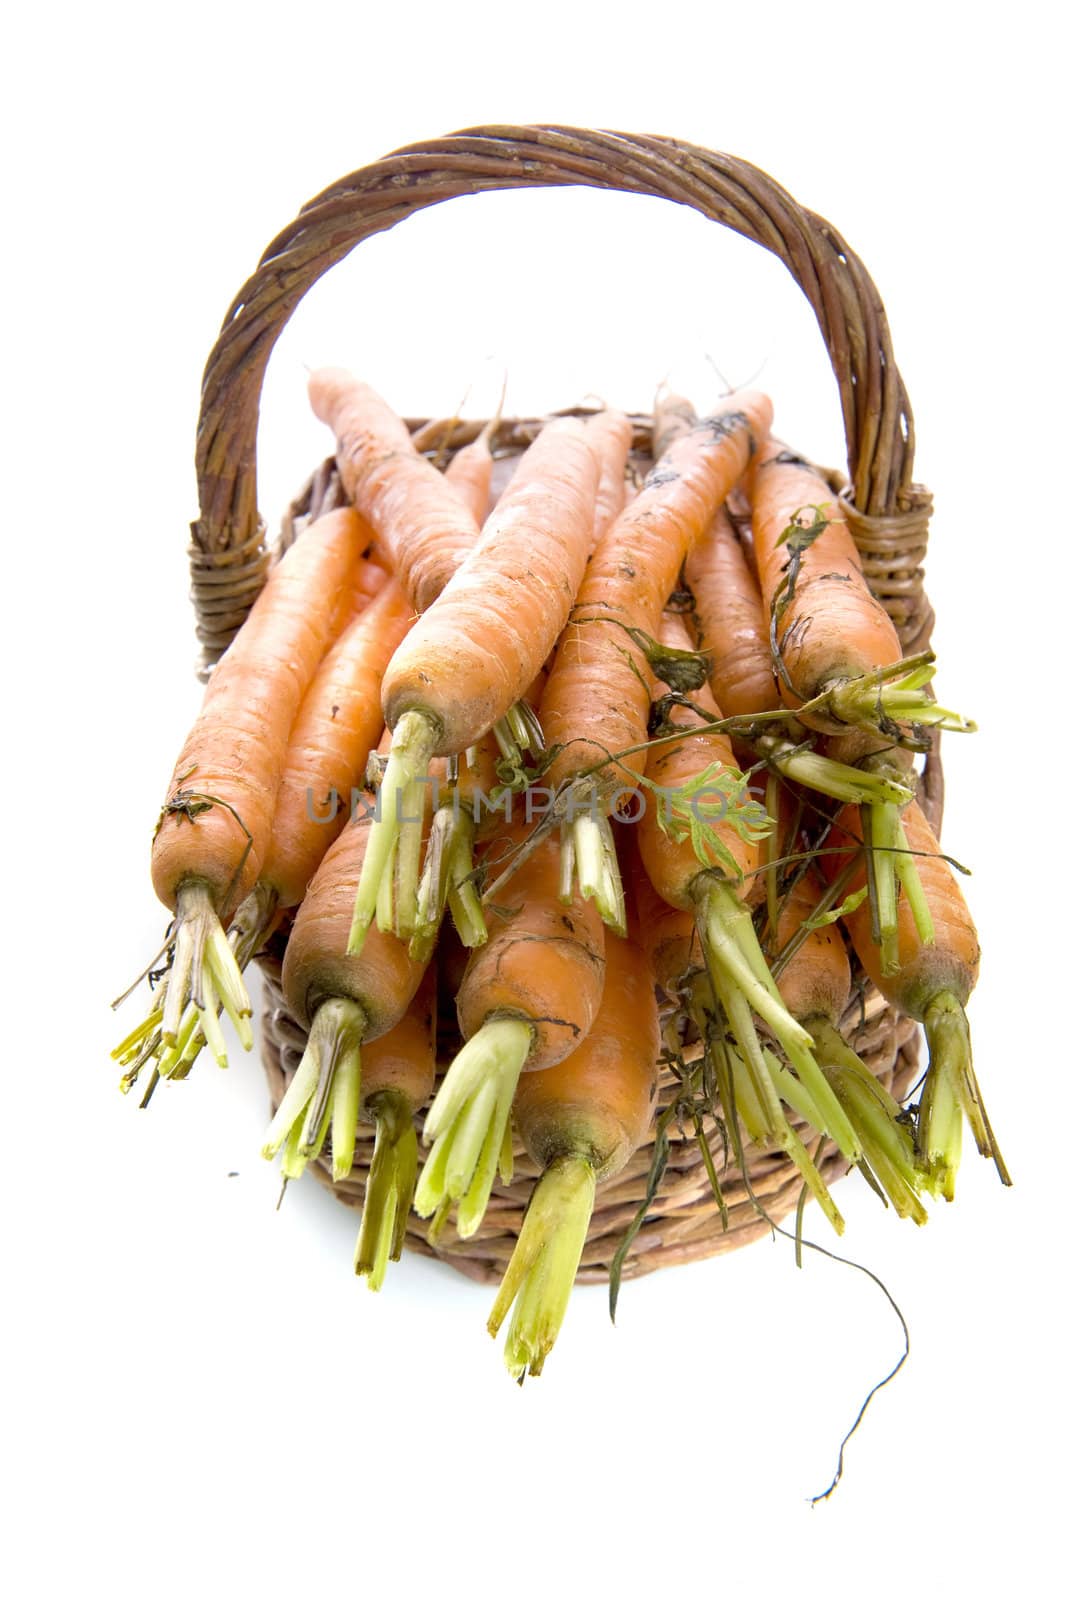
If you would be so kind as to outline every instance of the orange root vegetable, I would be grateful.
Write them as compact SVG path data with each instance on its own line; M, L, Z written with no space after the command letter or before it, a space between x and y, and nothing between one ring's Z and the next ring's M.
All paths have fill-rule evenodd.
M923 690L933 674L930 653L903 661L893 622L866 585L859 556L836 497L820 475L773 438L762 447L750 473L753 545L767 615L776 669L785 703L797 709L802 721L817 731L835 733L856 722L877 729L925 722L967 731L973 725L929 700Z
M480 524L463 495L414 447L405 424L369 386L338 368L313 372L308 385L314 415L331 427L336 437L336 459L344 489L385 547L392 569L418 613L424 612L435 600L478 539Z
M655 1109L659 1031L654 986L648 961L638 944L606 934L605 971L601 1009L580 1045L557 1065L520 1076L514 1102L515 1119L523 1144L544 1171L526 1210L521 1232L487 1323L493 1338L513 1307L505 1352L508 1369L521 1382L526 1374L539 1375L559 1333L585 1241L597 1183L621 1171L648 1131Z
M901 825L907 862L919 878L932 938L924 937L908 901L899 901L898 968L885 975L873 936L868 897L843 919L865 973L890 1003L925 1027L930 1064L921 1095L917 1129L917 1147L933 1191L952 1199L961 1152L963 1121L967 1119L981 1154L994 1160L1002 1183L1011 1181L986 1113L973 1066L965 1006L978 977L979 947L975 926L959 886L931 828L915 800L902 816ZM841 814L839 840L846 842L860 822L852 809ZM841 893L863 883L864 873L844 874Z
M365 824L348 825L336 840L315 875L293 923L284 958L281 980L287 1005L309 1032L307 1048L266 1135L262 1153L270 1160L283 1148L282 1170L286 1178L300 1175L308 1162L320 1153L327 1131L332 1124L333 1173L336 1180L349 1173L357 1125L361 1045L395 1028L407 1011L422 980L426 962L413 962L405 945L391 935L373 928L357 961L346 954L348 913L363 862L369 830Z
M768 623L760 591L726 509L719 510L693 548L685 567L685 577L695 603L693 622L696 645L709 654L710 686L723 714L729 718L749 716L760 719L744 735L753 753L771 768L831 798L852 803L908 803L909 792L895 766L876 761L868 770L848 767L843 753L815 752L799 747L791 737L774 675ZM779 725L763 720L778 711Z
M698 420L698 415L694 406L687 398L672 391L663 384L656 395L652 423L652 451L656 461L667 452L674 442L694 428Z
M355 1273L366 1277L369 1289L381 1289L388 1261L400 1260L417 1176L418 1152L412 1114L426 1102L432 1092L436 1074L436 1031L437 979L435 965L429 965L408 1011L390 1031L364 1046L361 1061L361 1096L364 1109L375 1121L375 1146L368 1175L355 1258Z
M694 599L698 647L709 652L712 692L725 717L731 717L773 711L780 706L761 592L749 568L726 507L722 505L709 521L693 545L685 565L685 579Z
M542 428L486 523L480 541L430 610L420 617L394 655L382 686L382 704L393 741L365 872L352 922L351 949L357 952L374 913L380 880L396 848L396 924L405 930L414 927L418 884L417 828L423 812L431 756L456 754L475 744L501 720L535 678L551 650L576 595L590 547L601 462L581 422L561 418Z
M269 846L256 888L234 917L241 930L243 960L251 958L265 934L276 908L297 905L305 894L308 883L349 817L351 795L362 788L368 758L381 736L380 686L387 664L413 620L410 603L395 579L350 624L325 658L302 703L293 728L278 793Z
M702 966L702 955L694 920L690 911L670 906L656 893L637 855L626 875L627 892L634 898L636 912L635 937L648 957L657 987L671 999L676 1000L684 989L686 979L693 969Z
M483 1216L498 1166L507 1178L511 1102L521 1072L551 1067L571 1053L586 1035L599 1009L604 984L604 933L595 909L580 904L564 911L557 899L558 843L552 835L521 863L507 898L513 913L493 920L486 943L472 950L457 997L458 1020L466 1043L452 1063L427 1118L424 1137L434 1145L416 1190L415 1205L421 1216L436 1215L441 1223L456 1202L459 1236L472 1236Z
M708 687L688 691L686 706L674 705L670 711L669 730L696 730L680 738L661 736L645 753L644 781L658 804L645 806L636 833L644 868L657 893L669 904L684 911L693 909L691 885L712 867L731 880L744 897L749 892L758 859L758 839L764 821L759 807L748 817L743 803L744 785L727 734L711 731L707 722L721 721L721 713ZM691 642L680 618L663 613L657 631L661 644L668 650L689 650ZM667 688L660 683L657 698L662 700ZM728 819L736 813L736 825Z
M608 409L588 419L586 425L601 462L600 475L596 496L592 549L596 548L624 507L626 497L627 467L632 440L632 425L625 413Z
M445 469L444 477L467 507L479 529L487 514L491 498L493 459L491 448L491 439L497 425L497 419L493 419L484 427L473 441L456 452Z
M216 1016L221 1006L231 1015L246 1048L250 1048L250 1001L220 922L256 882L267 850L286 747L299 705L336 630L338 612L367 542L366 529L355 513L346 510L328 514L309 529L276 565L244 625L212 673L200 714L179 755L152 846L152 879L158 897L176 913L170 944L172 955L160 1021L161 1046L174 1047L189 1003L221 1065L226 1061Z
M784 1117L753 1019L757 1015L787 1056L818 1117L850 1161L861 1159L860 1141L812 1055L812 1038L785 1007L763 954L749 912L741 899L757 861L757 838L764 828L764 813L742 802L743 787L726 737L719 733L699 732L687 739L664 738L649 751L646 775L660 801L655 813L648 809L637 824L636 837L643 866L658 895L675 908L693 913L713 994L736 1046L734 1067L718 1074L724 1086L742 1070L750 1137L775 1142L796 1160L835 1228L842 1230L842 1219ZM673 707L669 729L697 726L701 720L694 710ZM713 719L718 709L705 687L690 698ZM676 619L663 618L662 633L667 641Z
M581 894L592 899L609 927L624 932L624 913L605 815L611 792L628 787L642 774L653 671L645 653L689 548L705 522L746 467L752 453L771 425L771 408L764 396L734 395L719 410L676 437L630 505L621 512L595 549L555 657L539 707L545 745L560 748L550 771L555 786L580 779L579 809L574 805L571 853L577 856ZM624 762L609 762L610 753L625 751ZM569 852L563 866L570 876Z

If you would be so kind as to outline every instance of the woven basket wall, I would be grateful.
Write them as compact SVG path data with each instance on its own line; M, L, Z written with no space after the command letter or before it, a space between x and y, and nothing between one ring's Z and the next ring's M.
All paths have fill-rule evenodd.
M272 244L230 308L205 371L197 450L200 508L190 552L198 634L207 671L236 633L262 585L270 558L256 500L256 436L263 375L275 340L306 290L359 242L449 197L506 188L581 185L652 195L686 204L777 254L805 293L819 322L839 388L848 453L847 472L839 476L841 500L870 585L893 617L905 653L925 647L933 622L922 581L932 496L912 479L914 427L880 298L864 266L829 223L802 208L766 174L740 160L671 140L563 128L483 127L403 150L347 177L309 203ZM672 1129L669 1166L651 1211L629 1251L625 1271L630 1276L745 1244L794 1210L802 1183L785 1157L752 1149L746 1151L747 1184L734 1163L723 1174L730 1221L725 1230L690 1129ZM887 1085L903 1096L917 1074L918 1046L916 1026L896 1014L865 981L858 978L840 1031ZM473 1277L494 1282L506 1267L537 1172L518 1147L514 1183L495 1192L478 1236L466 1242L446 1228L434 1252ZM645 1193L652 1146L649 1140L620 1175L601 1185L579 1277L587 1281L605 1280L616 1245ZM279 983L283 934L263 957L262 1051L275 1105L299 1059L306 1036L285 1010ZM281 544L344 497L332 462L323 464L284 520ZM540 427L538 419L506 419L494 439L499 478ZM373 1138L366 1128L350 1179L334 1188L344 1202L360 1205ZM942 808L941 770L935 753L924 766L922 800L937 832ZM634 418L634 465L645 464L649 447L647 418ZM411 1217L408 1247L426 1252L425 1224ZM845 1167L831 1146L821 1164L830 1179ZM450 437L452 446L470 439L481 424L471 422ZM441 1071L450 1057L447 1020L442 1025ZM313 1170L330 1183L324 1158Z

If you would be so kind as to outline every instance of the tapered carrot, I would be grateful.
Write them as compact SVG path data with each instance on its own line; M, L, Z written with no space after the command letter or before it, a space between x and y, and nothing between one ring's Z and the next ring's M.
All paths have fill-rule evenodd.
M885 975L873 936L868 897L843 919L866 974L890 1003L923 1025L929 1052L929 1067L921 1096L917 1132L918 1153L926 1165L932 1190L952 1200L961 1150L963 1119L967 1119L981 1154L993 1159L1003 1184L1011 1181L989 1122L973 1068L968 1024L964 1009L979 974L979 946L975 926L959 886L931 828L915 800L901 819L907 861L920 881L929 926L923 930L907 901L899 905L898 968ZM846 810L840 815L838 841L843 846L860 824L855 812ZM863 872L845 877L847 891L863 883Z
M588 1230L597 1183L622 1171L648 1131L655 1109L659 1031L653 980L648 962L639 944L605 935L605 971L601 1008L581 1043L563 1061L540 1072L524 1072L519 1079L514 1102L515 1122L524 1145L543 1170L525 1214L521 1231L489 1318L488 1329L494 1337L513 1306L505 1353L508 1369L521 1382L526 1374L539 1375L559 1333Z
M241 972L267 939L279 909L298 904L326 851L348 819L351 798L362 788L367 758L381 732L379 686L388 658L412 619L409 603L395 581L386 576L386 587L358 612L325 656L297 714L289 742L270 831L270 841L259 879L235 911L228 929L228 941ZM169 1079L186 1077L207 1039L197 1008L187 1007L173 1044L163 1048L161 1038L154 1041L160 1075ZM152 1054L142 1049L121 1080L128 1089Z
M656 394L652 422L652 452L656 461L681 437L692 430L698 421L698 413L689 399L662 385Z
M335 431L337 464L346 492L378 536L388 553L392 568L419 614L431 605L479 538L479 522L460 493L413 445L406 425L371 388L341 369L329 368L313 372L309 381L310 400L316 416Z
M594 909L580 904L564 911L557 899L558 843L550 836L538 851L526 857L512 882L507 902L512 914L494 919L486 943L471 951L455 1006L465 1044L453 1061L426 1119L425 1138L434 1144L415 1193L415 1208L424 1216L436 1214L440 1223L456 1202L459 1236L469 1237L481 1223L498 1166L506 1182L511 1104L520 1073L551 1067L571 1053L585 1036L599 1009L604 983L604 934Z
M610 927L625 929L605 813L613 790L630 785L643 771L643 752L653 673L641 645L653 635L687 552L708 518L744 470L771 422L771 403L762 395L741 393L679 435L645 480L641 492L613 523L594 552L557 651L539 708L545 743L560 750L549 772L556 788L595 767L581 791L566 849L577 857L581 894L593 900ZM611 752L627 751L623 764L606 761Z
M702 955L694 920L690 911L671 906L658 895L637 856L626 876L626 885L635 902L636 920L634 935L647 955L657 985L665 995L674 1000L680 995L687 976L693 969L702 965Z
M600 477L596 495L592 549L596 548L624 507L626 494L628 460L632 439L632 424L624 413L608 409L588 419L589 431L600 456Z
M405 934L412 930L416 913L418 829L423 810L429 762L434 755L454 755L477 743L527 689L548 656L580 585L591 541L600 462L581 422L562 418L547 425L533 442L485 525L480 540L430 610L422 615L395 653L382 686L382 704L394 740L381 791L381 822L375 826L353 919L351 948L357 951L372 918L380 881L396 848L396 923Z
M273 570L251 613L212 674L200 714L178 758L152 846L152 878L158 897L176 913L168 945L172 954L160 1024L161 1045L174 1046L187 1004L194 1004L215 1054L224 1062L224 1046L214 1021L219 1002L233 1018L246 1048L250 1048L250 1001L219 919L229 914L258 877L268 846L285 749L299 705L335 629L338 610L348 604L344 594L367 542L365 526L355 512L345 509L322 518L296 542Z
M298 905L324 855L349 818L351 796L362 789L367 760L381 736L380 685L389 660L414 619L410 605L397 580L393 580L347 628L324 659L302 703L290 737L266 858L255 890L256 904L245 911L243 936L253 954L277 908Z
M486 424L473 441L456 451L448 463L444 473L445 478L466 505L479 529L487 514L491 497L493 460L491 440L498 423L496 417Z
M709 652L713 695L726 718L772 711L780 706L762 598L758 584L748 566L726 506L722 505L709 519L692 547L685 564L685 578L694 600L699 648Z
M388 1260L400 1260L417 1175L418 1153L412 1114L429 1099L436 1077L437 976L435 964L429 965L407 1012L389 1032L366 1044L361 1053L361 1099L364 1113L374 1117L375 1145L368 1176L355 1258L355 1272L367 1278L368 1287L377 1291L383 1283Z
M773 438L761 447L750 474L753 546L775 654L774 659L785 703L795 708L808 727L834 734L857 722L882 730L890 722L907 725L929 723L966 731L973 725L929 700L922 691L933 674L930 655L903 662L894 623L866 585L858 553L835 495L819 473Z
M752 1139L778 1143L799 1166L834 1227L841 1231L843 1220L784 1117L777 1088L771 1081L753 1019L756 1014L783 1050L841 1151L853 1162L861 1158L860 1142L813 1056L811 1037L789 1013L773 980L742 897L757 859L756 835L762 828L738 800L744 788L724 734L701 730L687 738L662 737L648 752L646 777L669 804L645 812L637 825L637 842L644 867L657 893L673 907L693 914L714 995L735 1043L732 1062L722 1062L718 1074L725 1093L735 1079L737 1102ZM698 727L700 721L696 709L672 708L669 730ZM718 707L705 687L688 698L711 719L719 719ZM663 618L662 635L667 641L676 619ZM713 1027L714 1047L719 1054L722 1029ZM677 826L678 808L686 825Z
M426 963L412 961L406 946L392 935L373 928L357 961L346 954L349 909L362 866L369 828L362 823L348 825L335 841L312 880L292 926L283 962L282 981L286 1004L309 1033L306 1051L268 1130L262 1152L270 1160L284 1147L282 1170L286 1177L300 1176L308 1160L317 1157L332 1124L333 1177L340 1180L350 1172L358 1111L361 1045L396 1027L411 1003L423 977Z

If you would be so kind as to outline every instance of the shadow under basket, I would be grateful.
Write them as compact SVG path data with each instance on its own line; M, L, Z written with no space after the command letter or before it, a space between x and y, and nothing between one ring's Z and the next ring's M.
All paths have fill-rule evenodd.
M307 289L360 241L452 196L509 188L581 185L651 195L688 205L777 254L805 293L816 315L839 387L848 455L848 471L833 478L870 587L890 612L907 655L927 646L933 617L922 586L932 496L912 479L914 427L880 298L862 263L828 222L802 208L768 176L739 159L670 140L567 128L491 126L407 148L346 177L309 203L273 243L232 304L205 371L197 445L200 515L192 528L193 593L205 672L231 641L261 588L272 556L257 509L255 451L263 374L276 338ZM704 1128L729 1208L725 1227L691 1126L671 1125L668 1164L652 1205L627 1254L625 1277L712 1255L751 1241L795 1210L803 1182L787 1157L747 1146L742 1173L734 1157L723 1167L720 1135L709 1119ZM514 1181L495 1189L478 1235L463 1241L448 1223L434 1247L426 1242L428 1223L411 1215L407 1248L439 1256L478 1281L497 1282L507 1265L538 1170L516 1142ZM857 974L840 1031L887 1087L902 1099L918 1074L919 1032ZM621 1174L600 1185L579 1275L581 1281L605 1281L619 1242L645 1198L654 1145L652 1133ZM306 1035L285 1008L280 986L281 934L259 960L264 979L261 1049L275 1107L302 1055ZM346 500L332 460L314 474L286 517L277 548L284 549L310 520ZM326 1152L311 1168L347 1205L361 1205L373 1142L371 1127L361 1127L351 1178L333 1186ZM492 442L500 484L541 426L541 419L502 419ZM421 419L409 423L422 449L458 448L483 425L467 421L442 434ZM933 747L921 779L922 802L937 833L942 811L941 768ZM640 472L649 462L649 418L635 417L633 467ZM830 1144L818 1160L830 1182L847 1168ZM676 1078L663 1067L663 1092L675 1090ZM441 1045L459 1044L442 1020Z

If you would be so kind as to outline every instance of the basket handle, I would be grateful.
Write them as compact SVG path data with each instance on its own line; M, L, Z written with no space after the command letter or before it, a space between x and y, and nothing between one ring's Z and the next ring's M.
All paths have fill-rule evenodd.
M452 197L502 189L580 185L656 196L687 205L773 252L783 261L814 309L839 387L851 482L842 499L871 584L891 611L906 649L919 645L930 630L931 616L921 582L932 496L912 480L914 433L908 398L897 369L883 305L867 270L831 225L800 206L767 174L737 158L669 139L561 127L481 126L401 150L342 179L311 201L272 243L228 310L204 372L196 453L200 514L192 529L193 587L205 657L214 660L238 628L264 579L267 558L256 498L256 442L262 381L273 344L306 291L357 244L419 210Z

